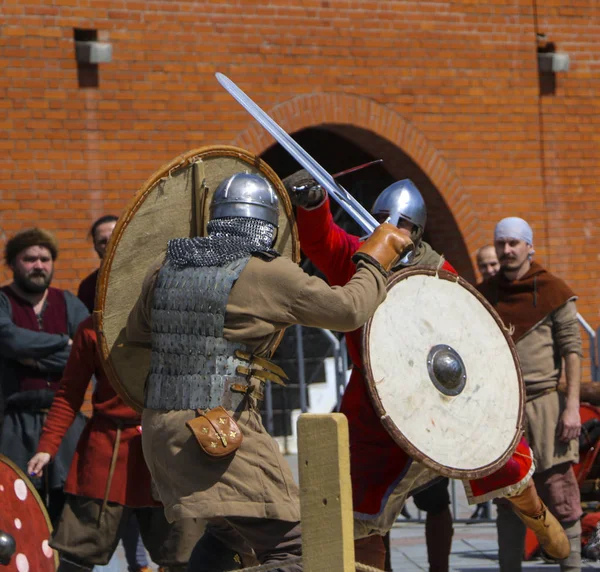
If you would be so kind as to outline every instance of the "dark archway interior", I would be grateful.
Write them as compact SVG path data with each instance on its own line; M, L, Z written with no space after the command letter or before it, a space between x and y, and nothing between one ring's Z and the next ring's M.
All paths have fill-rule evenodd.
M465 279L473 282L475 277L466 246L452 214L440 193L428 177L410 157L392 143L367 130L347 125L329 124L325 126L306 128L292 135L300 145L330 173L335 173L375 159L384 159L381 163L342 177L338 181L369 210L380 192L395 181L408 177L417 185L427 204L428 220L424 238L438 252L443 253ZM291 435L290 410L299 408L299 394L296 388L298 376L297 342L294 329L290 327L275 355L275 359L284 369L291 379L288 390L273 386L274 435ZM314 381L324 381L323 358L331 354L331 349L324 335L316 329L303 328L305 379L308 384ZM282 179L298 170L300 166L279 144L275 144L260 155ZM333 218L343 228L353 234L360 235L364 234L358 225L336 203L332 202ZM308 273L321 275L306 258L301 263Z
M378 164L340 178L339 182L369 211L380 192L393 182L405 178L411 179L421 191L428 208L428 220L424 238L436 250L444 255L467 281L474 282L475 276L466 245L452 214L441 194L428 177L413 160L394 144L369 131L349 125L328 125L304 129L292 135L295 140L330 173L335 173L374 159L383 159L383 163ZM262 158L283 178L299 169L300 165L277 143L262 154ZM364 234L356 223L335 203L333 212L336 222L350 233L359 235ZM310 264L307 269L311 271Z

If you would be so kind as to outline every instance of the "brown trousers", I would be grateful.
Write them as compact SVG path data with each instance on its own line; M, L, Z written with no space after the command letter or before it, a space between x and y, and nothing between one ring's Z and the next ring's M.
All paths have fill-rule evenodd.
M164 567L186 565L192 550L204 529L204 523L195 519L188 519L171 523L167 522L162 507L142 508L132 508L113 503L108 503L99 522L102 501L68 494L62 514L50 544L54 549L58 550L65 559L85 567L107 564L115 551L129 519L134 512L137 518L142 539L153 561Z
M241 555L244 566L254 565L253 554L260 564L271 564L302 556L301 529L300 523L271 519L240 517L228 517L226 518L212 518L207 521L206 534L214 536L230 549ZM295 563L282 566L276 570L283 572L302 572L302 563Z

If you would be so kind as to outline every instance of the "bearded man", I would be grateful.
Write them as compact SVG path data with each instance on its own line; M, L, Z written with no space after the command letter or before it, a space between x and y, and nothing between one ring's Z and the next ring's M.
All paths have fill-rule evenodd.
M391 529L409 495L440 478L436 472L411 459L396 443L385 429L372 406L363 372L360 328L345 335L354 368L339 410L349 418L350 456L353 498L356 561L383 569L385 553L381 536ZM292 202L297 206L297 220L302 250L326 277L331 286L342 286L352 279L356 268L352 259L361 243L358 237L350 235L334 223L326 193L311 177L299 172L283 180ZM470 502L476 503L500 496L506 496L519 516L534 532L547 551L562 558L568 554L568 541L559 523L542 503L531 480L533 465L528 444L522 439L512 456L505 465L487 477L463 482ZM407 207L409 197L417 187L406 178L389 186L378 197L372 210L374 217L380 221L386 220L412 239L415 245L414 253L392 266L393 271L409 265L440 263L439 255L423 242L424 218L418 219Z
M561 571L577 571L581 569L581 506L579 488L571 465L578 460L578 438L581 428L579 408L582 344L577 318L576 296L566 283L549 272L534 260L533 231L526 221L517 217L508 217L497 223L494 233L495 247L501 267L499 274L480 285L479 290L494 307L507 327L511 327L513 339L516 345L526 390L526 437L532 448L536 467L534 480L542 498L564 527L570 542L570 555L560 563ZM499 541L500 567L503 572L518 572L521 568L525 530L508 506L499 502L497 524ZM563 368L563 362L566 380L566 395L556 392Z
M167 253L146 276L141 295L128 318L127 335L129 341L152 344L151 369L146 383L142 430L144 454L169 521L193 517L207 520L207 531L194 550L188 568L197 572L237 569L232 554L253 551L262 565L280 562L301 555L298 488L275 442L265 431L258 408L264 381L284 373L268 361L283 329L292 323L349 332L365 323L385 297L386 276L392 264L412 247L412 241L391 225L381 225L356 253L357 271L343 288L331 288L321 279L309 276L295 263L273 250L278 230L279 199L269 181L258 175L237 173L218 184L211 202L207 236L169 240ZM279 571L301 571L301 564L282 564Z
M36 451L45 416L50 407L71 350L72 339L80 322L89 315L85 306L71 293L51 287L55 261L58 254L58 246L53 236L44 230L35 228L20 232L8 241L5 248L5 261L13 273L13 281L0 289L0 381L6 408L0 451L14 462L21 470L26 471L28 461ZM64 503L63 487L77 442L86 419L79 413L43 480L35 477L33 483L46 503L52 523L56 521Z

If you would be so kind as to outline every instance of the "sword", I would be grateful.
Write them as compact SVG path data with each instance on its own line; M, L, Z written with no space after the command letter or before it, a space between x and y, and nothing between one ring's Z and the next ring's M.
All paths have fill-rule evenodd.
M375 218L351 195L340 185L335 182L334 178L264 111L233 82L223 74L216 72L216 78L224 88L249 114L253 116L266 131L301 165L310 173L313 177L328 193L367 233L371 234L379 224Z

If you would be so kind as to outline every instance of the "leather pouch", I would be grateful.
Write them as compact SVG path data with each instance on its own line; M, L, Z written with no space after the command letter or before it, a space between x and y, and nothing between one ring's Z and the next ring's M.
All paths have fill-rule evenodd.
M190 430L196 439L201 448L207 455L217 458L222 458L233 454L240 446L243 439L243 435L239 427L235 421L227 412L223 407L219 406L207 411L197 410L199 416L194 419L187 421L186 425Z

